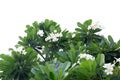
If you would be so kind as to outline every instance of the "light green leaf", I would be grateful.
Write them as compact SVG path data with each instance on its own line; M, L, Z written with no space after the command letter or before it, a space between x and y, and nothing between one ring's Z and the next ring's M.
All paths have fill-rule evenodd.
M105 58L104 54L98 54L96 60L97 64L101 66L103 66L105 62Z
M92 20L90 19L88 20L87 20L82 24L86 27L87 27L92 24Z

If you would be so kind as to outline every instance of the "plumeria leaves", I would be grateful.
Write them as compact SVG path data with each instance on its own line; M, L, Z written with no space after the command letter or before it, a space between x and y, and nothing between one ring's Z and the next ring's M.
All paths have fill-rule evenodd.
M90 19L88 20L86 20L83 24L87 29L89 25L90 26L92 24L92 20Z
M31 24L33 25L26 25L26 29L25 31L26 35L22 37L21 35L19 38L20 40L16 46L17 50L11 49L11 55L7 55L3 54L0 55L0 76L2 80L99 80L104 80L102 79L109 80L107 79L119 80L120 74L119 68L120 68L119 60L120 56L120 39L117 43L113 40L112 36L109 35L107 39L103 36L96 33L100 32L102 30L101 27L98 22L96 23L92 23L94 22L90 19L83 22L84 23L78 22L77 24L78 28L75 28L75 31L71 32L67 30L62 30L60 25L56 22L52 20L46 19L44 21L40 22L40 23L36 21ZM113 68L109 68L108 63L107 65L108 62L111 67ZM114 68L112 64L116 64L114 66ZM22 47L21 51L19 48Z
M10 52L13 54L9 55L1 54L0 57L2 60L0 60L0 71L3 71L0 75L1 76L3 80L15 80L13 79L21 80L25 80L30 78L30 74L31 76L34 74L31 74L31 69L34 64L34 67L36 63L35 63L37 60L37 53L35 53L32 49L28 48L24 50L28 51L26 52L20 52L13 50Z
M111 44L115 43L112 37L111 37L109 34L108 39L110 42L111 43L113 43Z
M86 28L87 30L88 26L90 26L92 24L92 20L90 19L88 20L86 20L83 24L79 22L77 22L78 27L80 27L80 28L85 30Z
M82 79L81 80L93 80L96 75L96 67L97 67L97 65L95 61L92 61L92 60L88 60L81 63L81 64L75 67L75 68L72 70L72 72L70 73L70 76L69 76L68 80L73 78L72 77L75 77L76 78L76 80ZM75 75L73 73L77 73ZM74 72L72 73L72 72ZM73 74L73 75L72 75Z
M103 29L97 28L94 30L93 29L93 33L96 33L101 31Z
M77 22L78 27L83 27L83 24L79 22Z
M61 63L57 62L58 63L50 63L52 64L48 63L45 63L45 65L38 65L39 68L34 68L31 70L34 75L35 73L35 77L42 80L65 80L63 79L67 76L66 73L67 75L67 70L68 70L71 64L70 63L70 62ZM46 75L46 79L45 77ZM43 75L40 75L41 74Z
M97 63L99 66L103 66L105 63L105 58L104 54L98 54L96 59Z

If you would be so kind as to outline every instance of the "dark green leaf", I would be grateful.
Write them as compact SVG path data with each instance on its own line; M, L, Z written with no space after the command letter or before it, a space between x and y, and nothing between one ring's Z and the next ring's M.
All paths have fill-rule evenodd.
M82 26L84 25L79 22L77 22L78 27L84 27Z
M113 39L109 34L108 39L111 43L114 43L114 40Z

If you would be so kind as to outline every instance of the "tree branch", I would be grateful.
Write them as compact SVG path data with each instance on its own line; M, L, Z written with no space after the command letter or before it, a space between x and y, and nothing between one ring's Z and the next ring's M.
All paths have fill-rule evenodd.
M42 54L41 53L41 52L34 48L33 48L44 60L45 62L46 60Z

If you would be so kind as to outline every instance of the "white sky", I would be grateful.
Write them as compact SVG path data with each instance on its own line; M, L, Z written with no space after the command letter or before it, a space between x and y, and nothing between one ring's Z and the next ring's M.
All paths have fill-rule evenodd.
M76 23L78 22L82 22L88 19L93 19L94 23L95 22L99 21L103 26L104 28L101 34L105 35L105 36L109 34L113 36L116 42L119 38L120 40L120 33L119 29L120 25L120 0L0 0L0 53L2 53L9 54L8 49L14 47L14 45L19 41L18 36L20 36L24 35L25 26L28 24L32 24L35 21L41 22L42 21L47 18L47 19L51 19L55 21L60 24L63 29L68 28L66 29L72 30L76 27Z

